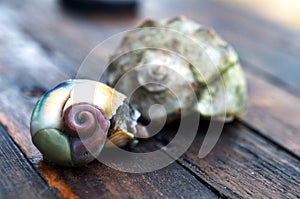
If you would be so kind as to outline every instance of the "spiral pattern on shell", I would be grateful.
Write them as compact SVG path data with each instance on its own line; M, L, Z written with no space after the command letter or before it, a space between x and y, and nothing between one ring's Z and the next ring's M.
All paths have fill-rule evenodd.
M95 157L99 155L105 143L107 133L109 125L109 121L106 117L102 109L94 105L87 103L78 103L73 105L66 109L64 113L63 120L64 124L63 128L63 132L68 135L70 140L71 156L73 164L80 165L86 164L92 161Z

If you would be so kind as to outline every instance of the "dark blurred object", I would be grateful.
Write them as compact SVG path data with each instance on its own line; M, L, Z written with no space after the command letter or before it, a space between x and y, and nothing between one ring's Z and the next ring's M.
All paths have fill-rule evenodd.
M138 0L61 0L62 5L66 8L74 9L78 10L99 11L109 12L118 11L118 12L123 11L131 11L136 9L138 4Z

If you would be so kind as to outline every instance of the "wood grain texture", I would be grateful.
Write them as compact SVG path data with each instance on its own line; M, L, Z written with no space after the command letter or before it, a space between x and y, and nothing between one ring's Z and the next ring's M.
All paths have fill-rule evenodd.
M282 146L299 158L300 156L300 128L299 124L300 114L300 98L290 94L290 93L275 86L264 80L259 78L251 72L246 73L249 86L249 97L247 107L247 112L242 121L271 140Z
M8 135L4 127L0 125L0 171L1 169L0 178L0 198L22 198L26 199L43 198L55 198L55 191L50 189L42 178L37 174L35 170L30 164Z
M209 155L202 159L197 156L206 131L207 125L203 125L189 150L177 161L200 177L207 185L215 188L219 195L231 198L298 198L300 194L299 185L300 187L300 170L299 166L300 160L286 153L280 147L269 142L262 137L255 134L243 126L237 123L233 123L225 126L221 137L215 147ZM166 135L160 139L164 143L169 139L170 135Z
M44 173L51 171L51 177L56 176L55 180L66 183L73 193L80 198L181 198L217 198L217 196L188 172L181 167L178 163L174 163L164 169L145 174L129 174L112 169L102 164L95 162L84 167L73 169L75 168L61 168L50 166L48 163L40 162L39 169L43 175ZM54 182L51 180L50 185Z

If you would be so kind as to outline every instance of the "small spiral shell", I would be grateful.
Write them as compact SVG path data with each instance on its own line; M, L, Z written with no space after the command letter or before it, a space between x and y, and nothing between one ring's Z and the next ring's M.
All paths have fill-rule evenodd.
M56 164L70 166L77 166L86 164L94 160L100 153L106 143L107 137L117 146L123 146L133 139L137 131L136 125L138 117L133 117L131 107L124 103L126 96L116 91L110 87L98 82L87 80L69 80L60 84L43 95L37 103L33 111L30 125L32 138L33 143L40 151L46 159ZM128 110L121 113L120 110Z

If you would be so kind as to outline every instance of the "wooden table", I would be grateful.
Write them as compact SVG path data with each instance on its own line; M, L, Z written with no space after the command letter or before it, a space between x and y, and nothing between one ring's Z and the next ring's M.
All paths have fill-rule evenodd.
M159 1L146 0L142 2L136 12L132 10L112 12L101 10L90 12L77 11L64 7L57 1L23 0L3 0L0 4L0 146L0 198L163 198L283 198L300 198L300 71L300 34L290 31L254 16L222 4L210 1L198 1L194 0L182 1L169 0ZM111 35L134 27L144 18L169 18L178 15L185 15L207 26L211 26L238 50L248 82L249 91L248 112L242 119L226 125L219 141L211 153L203 159L197 157L203 135L200 129L194 143L184 155L166 168L145 174L134 174L119 172L97 162L81 168L63 168L50 165L42 160L42 156L32 144L29 129L29 124L31 112L39 96L62 80L74 77L79 66L89 51L102 41ZM141 142L137 150L150 150L153 145L163 144L168 137L158 137L149 142Z

